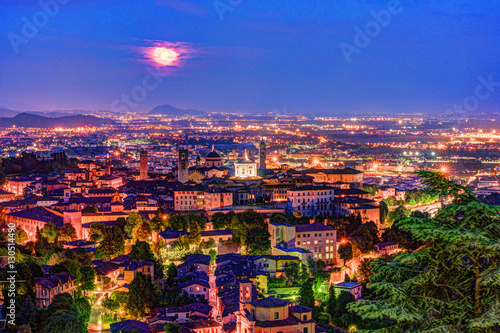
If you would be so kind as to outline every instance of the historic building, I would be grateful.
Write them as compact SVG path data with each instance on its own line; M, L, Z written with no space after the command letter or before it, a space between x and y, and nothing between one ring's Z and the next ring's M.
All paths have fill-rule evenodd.
M179 149L178 154L179 159L178 162L178 181L182 183L184 183L188 182L188 167L189 163L188 158L189 158L189 154L187 149Z
M332 183L343 182L351 184L351 188L355 187L362 188L363 184L363 172L357 170L352 168L334 169L309 169L304 171L303 174L314 177L314 183Z
M334 212L335 188L328 186L320 186L311 185L307 186L303 186L292 188L287 190L287 212L291 214L297 212L305 216L313 217L320 214L325 215L333 215Z
M215 151L214 147L212 147L212 151L205 157L205 166L208 168L214 167L218 168L222 167L222 157Z
M140 152L140 175L139 179L147 179L148 177L148 155L147 151L143 150L141 151Z
M260 159L259 168L260 170L264 170L267 169L266 162L266 144L264 140L263 139L260 143L259 147Z
M241 159L234 163L234 175L231 179L242 183L246 185L255 184L260 184L263 177L259 177L257 173L258 171L258 167L257 162L253 161L254 160L249 159L247 152L245 150L245 154L243 159Z
M275 333L279 332L288 333L315 333L316 329L315 322L312 318L312 309L299 305L290 306L290 301L271 297L260 299L253 299L252 292L252 283L248 280L240 282L240 293L239 298L240 308L237 314L237 318L236 333Z
M335 229L320 223L315 223L303 225L291 225L284 223L270 223L268 227L271 238L271 245L273 249L273 253L282 253L279 251L275 251L274 248L281 248L286 249L301 248L312 253L314 261L320 259L329 264L336 264L337 260L337 234Z

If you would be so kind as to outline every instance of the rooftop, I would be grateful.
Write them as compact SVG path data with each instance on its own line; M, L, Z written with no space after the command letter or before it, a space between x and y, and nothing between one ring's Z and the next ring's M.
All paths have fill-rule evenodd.
M267 297L269 298L260 299L256 300L251 303L253 306L260 307L270 308L279 307L283 307L289 304L289 301L272 297Z

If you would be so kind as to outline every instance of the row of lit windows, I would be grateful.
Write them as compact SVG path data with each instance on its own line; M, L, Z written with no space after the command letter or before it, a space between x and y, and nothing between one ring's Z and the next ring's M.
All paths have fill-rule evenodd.
M307 238L311 237L311 234L297 234L297 238L301 238L302 235L302 238ZM328 232L324 235L328 237L329 236L334 236L334 233L332 232ZM318 236L319 235L319 237L322 237L322 235L316 233L315 235L314 233L314 238L317 238Z
M301 196L314 195L329 195L333 194L333 191L328 191L326 192L322 192L316 193L306 192L300 193L302 192L291 192L293 193L297 193L297 196ZM291 195L294 196L294 194Z

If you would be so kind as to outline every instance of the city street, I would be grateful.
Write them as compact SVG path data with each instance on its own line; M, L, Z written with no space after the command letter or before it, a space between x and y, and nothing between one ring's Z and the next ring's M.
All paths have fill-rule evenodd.
M114 291L121 286L115 286L105 290L101 293L98 294L99 296L96 303L92 307L90 315L90 318L88 326L88 333L100 333L102 330L102 321L100 324L99 321L103 319L101 315L104 309L101 304L101 303L105 298L106 293L110 295Z
M212 312L213 320L217 321L221 324L222 324L222 320L217 320L217 318L221 318L221 313L219 313L219 309L217 305L217 293L216 282L216 278L214 274L214 270L210 268L209 277L210 290L209 299L209 305L213 307Z

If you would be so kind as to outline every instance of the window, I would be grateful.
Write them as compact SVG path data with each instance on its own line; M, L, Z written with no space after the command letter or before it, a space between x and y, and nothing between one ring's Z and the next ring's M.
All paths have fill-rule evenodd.
M303 320L306 321L307 319L307 314L305 315L303 315ZM307 333L307 329L306 327L304 333Z
M308 333L308 329L309 328L305 327L304 326L303 333Z
M275 312L274 315L274 319L279 319L279 312Z

